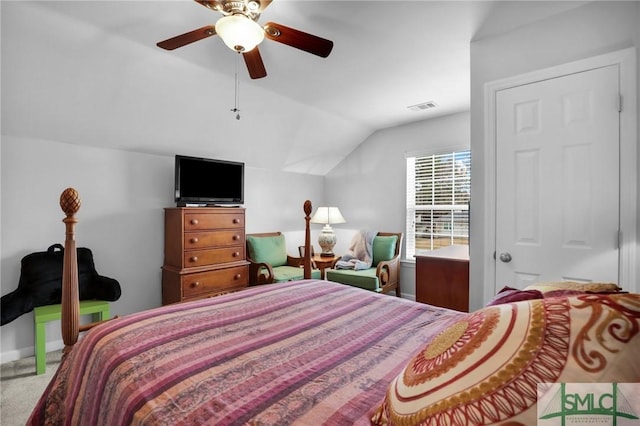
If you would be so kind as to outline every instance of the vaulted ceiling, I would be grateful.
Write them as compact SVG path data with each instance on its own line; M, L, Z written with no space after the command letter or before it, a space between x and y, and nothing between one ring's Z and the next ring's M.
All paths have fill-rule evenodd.
M191 0L161 1L2 1L2 134L149 153L193 155L243 161L250 166L321 175L326 173L376 130L469 109L469 51L472 38L510 29L585 2L343 1L273 0L258 22L272 21L332 40L335 46L330 56L324 59L267 39L259 47L268 75L264 79L250 80L242 59L214 36L170 52L156 47L157 42L215 22L221 15ZM437 107L413 111L407 107L432 100ZM236 98L239 102L240 120L235 117ZM235 73L239 77L239 91L236 95Z

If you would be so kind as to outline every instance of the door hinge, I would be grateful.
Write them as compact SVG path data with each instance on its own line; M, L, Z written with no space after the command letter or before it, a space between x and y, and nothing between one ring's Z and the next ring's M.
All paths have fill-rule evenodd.
M623 234L621 230L620 229L617 233L617 249L620 250L623 244Z
M618 99L618 112L622 112L623 108L623 98L621 94L619 94Z

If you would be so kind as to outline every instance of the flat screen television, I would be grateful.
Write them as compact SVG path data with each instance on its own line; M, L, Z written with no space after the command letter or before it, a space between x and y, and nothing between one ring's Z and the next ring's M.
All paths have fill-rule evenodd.
M197 205L240 205L244 203L244 163L214 159L175 155L175 200L178 206Z

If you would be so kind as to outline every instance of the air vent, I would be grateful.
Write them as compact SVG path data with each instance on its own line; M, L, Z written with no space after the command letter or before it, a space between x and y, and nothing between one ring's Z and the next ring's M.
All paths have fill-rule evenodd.
M433 108L434 108L438 105L434 102L432 101L429 101L406 107L412 111L421 111Z

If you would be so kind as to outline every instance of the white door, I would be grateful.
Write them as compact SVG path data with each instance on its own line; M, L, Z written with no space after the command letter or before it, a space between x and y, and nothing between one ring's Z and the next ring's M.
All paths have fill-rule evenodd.
M618 64L498 91L496 99L496 165L496 290L506 286L521 288L532 282L561 280L618 282L619 186L619 90Z

